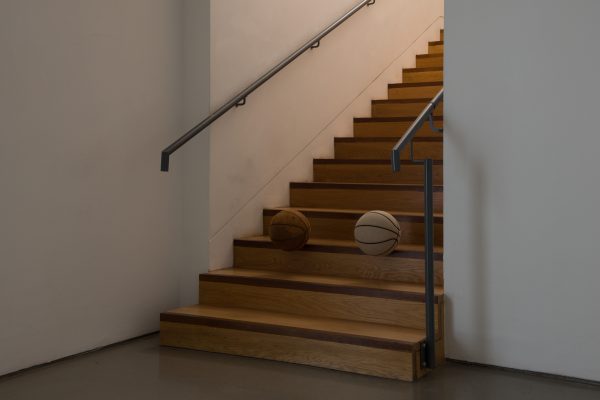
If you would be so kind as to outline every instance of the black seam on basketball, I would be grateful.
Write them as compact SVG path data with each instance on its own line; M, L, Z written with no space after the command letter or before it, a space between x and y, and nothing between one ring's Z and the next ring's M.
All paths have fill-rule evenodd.
M296 216L302 223L305 227L307 231L310 231L310 222L309 222L307 217L301 212L297 210L292 208L288 208L281 211L279 212L283 212L286 211Z
M380 212L376 211L371 211L371 212L379 215L382 216L392 223L395 227L397 223L399 226L399 222L396 219L392 220L386 215Z
M396 241L397 243L397 238L394 238L390 239L378 242L363 242L356 239L354 240L358 243L363 244L375 245L373 244L380 244L385 243L391 241Z
M376 225L356 225L355 228L355 230L361 227L372 227L388 231L397 235L401 234L399 229L398 232L397 232L387 228Z
M395 247L396 247L398 243L397 239L395 242L390 248L386 249L386 251L380 253L376 256L381 256L386 255L392 252Z
M287 224L271 224L270 227L285 227L292 228L299 231L303 232L307 231L301 227L295 225Z

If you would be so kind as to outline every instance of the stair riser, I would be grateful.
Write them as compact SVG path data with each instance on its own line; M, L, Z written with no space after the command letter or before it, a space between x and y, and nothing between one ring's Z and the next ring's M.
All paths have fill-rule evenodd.
M425 307L423 302L419 302L353 295L273 287L226 283L201 281L199 287L199 303L205 305L224 307L246 308L274 312L278 312L315 317L333 318L401 326L418 329L425 329ZM436 330L439 326L437 319L437 304L436 307Z
M423 86L419 87L388 87L388 99L404 99L427 98L433 98L442 88L442 86Z
M408 381L412 381L422 374L421 367L417 363L417 352L401 351L375 348L363 346L257 332L218 328L206 326L168 322L161 322L160 345L267 359L314 366L374 376Z
M404 134L414 121L363 121L358 122L354 122L354 137L400 137ZM415 137L422 138L439 138L440 134L431 130L429 123L425 123L417 133ZM435 121L436 127L442 127L444 121L438 120Z
M443 71L432 71L414 72L405 70L403 73L403 83L411 83L428 82L432 82L443 81Z
M401 165L400 171L396 173L392 171L391 164L378 164L374 165L366 164L314 164L314 182L347 183L383 183L406 184L423 184L424 180L424 171L422 165ZM443 165L434 165L433 172L434 185L443 185Z
M428 48L429 55L430 54L443 54L444 52L444 45L442 44L433 44L435 45L430 44Z
M416 62L416 67L419 68L439 67L443 67L443 63L444 59L443 56L439 56L441 57L417 57Z
M234 246L234 265L241 268L249 266L255 269L292 273L322 275L328 275L344 277L418 283L424 283L424 262L423 258L395 257L378 257L359 254L354 254L314 251L301 251L289 252L270 248L241 246ZM435 267L436 285L443 285L443 261L435 260Z
M374 189L370 190L326 188L325 189L305 188L290 188L290 197L291 207L320 208L358 209L415 212L423 212L423 192L414 190L382 190ZM443 212L442 197L442 192L436 192L433 194L434 200L434 212L439 213Z
M306 213L311 225L311 238L317 238L343 240L354 240L354 228L358 218L343 218L327 216L326 214L316 216ZM424 226L422 218L401 217L397 219L400 225L401 233L400 243L407 244L424 244ZM443 222L434 224L435 243L438 247L443 245ZM263 224L264 234L268 235L271 216L263 216Z
M391 150L396 142L394 141L386 141L382 142L335 142L335 157L338 159L388 159L391 155ZM443 142L414 142L414 153L415 159L419 159L430 158L434 160L443 160ZM401 154L401 160L410 160L410 149L406 148Z
M402 117L418 115L424 110L428 103L429 102L413 103L372 102L372 117L376 118L395 117ZM437 106L434 112L435 116L443 116L443 103Z
M444 38L445 35L443 34L445 33L443 29L441 30L440 31L440 40L442 41L446 40Z

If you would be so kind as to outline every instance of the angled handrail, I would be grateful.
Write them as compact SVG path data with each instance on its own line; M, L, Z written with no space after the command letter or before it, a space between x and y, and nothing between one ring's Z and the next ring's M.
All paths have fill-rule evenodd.
M186 143L213 123L229 110L235 107L242 106L246 103L246 97L257 89L297 58L308 50L318 48L321 40L365 6L369 6L375 4L376 0L362 0L355 6L318 34L301 47L295 51L241 92L223 105L218 109L162 151L161 156L161 171L168 171L170 156L172 154Z
M433 175L433 161L430 157L423 160L414 160L413 138L428 119L431 129L440 133L444 130L435 127L433 116L436 107L443 99L444 91L443 87L425 108L392 149L391 159L393 172L399 172L401 165L400 155L403 149L410 144L410 157L411 161L424 164L424 214L425 236L425 276L426 340L422 347L422 366L426 368L434 368L436 363L435 328L435 285L434 262L434 252Z
M392 155L391 159L393 172L400 172L400 155L403 149L409 144L411 145L411 160L413 159L412 140L420 128L422 127L426 120L429 120L432 131L442 132L441 129L436 128L433 122L433 113L438 104L443 100L444 94L444 89L442 88L428 104L413 123L399 140L392 150Z

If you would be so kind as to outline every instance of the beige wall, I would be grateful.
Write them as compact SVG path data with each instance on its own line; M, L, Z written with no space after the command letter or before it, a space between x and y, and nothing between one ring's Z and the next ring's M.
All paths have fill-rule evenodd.
M352 135L352 116L369 116L371 99L386 97L386 83L401 81L401 68L413 66L415 54L427 52L427 40L437 40L443 21L443 1L378 0L375 6L363 9L323 41L320 48L302 56L272 80L249 97L247 105L227 114L213 126L211 131L210 204L211 268L230 266L232 259L232 241L234 237L260 233L261 209L265 206L281 206L288 204L288 182L293 181L307 181L312 179L312 157L332 157L333 137ZM211 8L211 107L215 108L309 39L355 4L355 0L309 1L243 0L213 0Z
M0 2L0 316L0 374L34 365L153 331L158 329L158 312L178 304L179 287L178 276L182 219L181 163L175 158L172 174L159 172L159 150L182 132L181 59L181 2L169 0L4 0Z

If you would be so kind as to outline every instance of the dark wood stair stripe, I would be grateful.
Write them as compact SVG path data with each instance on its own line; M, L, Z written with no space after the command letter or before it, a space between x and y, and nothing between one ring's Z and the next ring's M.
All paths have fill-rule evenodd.
M368 117L354 118L354 123L369 122L414 122L417 118L417 116L411 116L407 117L377 117L379 118ZM443 116L433 116L434 121L443 121Z
M433 81L431 82L425 82L403 83L396 83L388 84L388 88L397 88L416 87L437 86L443 86L443 81Z
M394 191L410 191L423 192L423 185L399 184L379 184L357 183L326 183L304 182L290 182L290 189L334 189L363 190ZM433 187L433 192L443 192L443 186L437 185Z
M371 165L391 165L391 160L381 159L383 160L373 159L314 159L313 164L330 165L348 164ZM422 165L422 163L410 161L411 160L401 160L401 165ZM443 160L433 160L433 165L443 165Z
M424 103L428 103L433 99L429 98L416 98L414 99L386 99L372 100L373 105L374 104L403 104Z
M444 55L441 53L438 53L434 54L421 54L416 56L417 59L422 58L420 59L427 58L443 58Z
M292 208L304 214L306 217L336 219L354 219L358 220L364 213L348 212L344 210L339 210L341 212L317 210L308 210L301 208ZM392 213L393 216L399 221L404 221L418 223L424 223L424 215L399 215ZM275 215L281 211L281 209L291 207L283 207L280 209L263 209L263 217L270 217ZM434 216L434 223L439 224L443 224L443 216L436 215L438 216ZM363 211L367 213L367 210Z
M334 246L322 244L312 244L308 243L300 251L318 252L340 254L351 254L365 256L365 254L357 247ZM261 248L276 249L271 242L265 241L257 241L241 239L234 239L234 246L242 247ZM425 255L424 251L396 250L386 257L391 257L417 259L424 259ZM443 253L434 252L434 261L443 261Z
M427 72L438 71L442 71L445 69L442 67L421 67L419 68L409 68L403 69L403 72L406 73L410 73Z
M347 286L309 282L295 281L273 278L266 278L239 276L228 276L208 274L200 274L199 281L230 283L235 284L264 287L279 288L306 291L321 292L356 296L371 297L419 302L425 303L425 295L413 292L406 292L374 288ZM439 304L439 296L435 295L435 303Z
M365 142L369 143L376 142L388 142L397 143L401 136L396 137L335 137L334 140L335 142L344 143L357 143ZM441 135L438 137L417 137L413 138L413 143L426 142L432 142L443 143L443 138Z
M163 322L170 322L188 324L200 325L218 328L241 330L247 331L285 336L296 337L370 347L383 349L403 351L414 351L418 344L397 340L393 340L332 332L304 328L235 320L170 313L161 313L160 320Z

